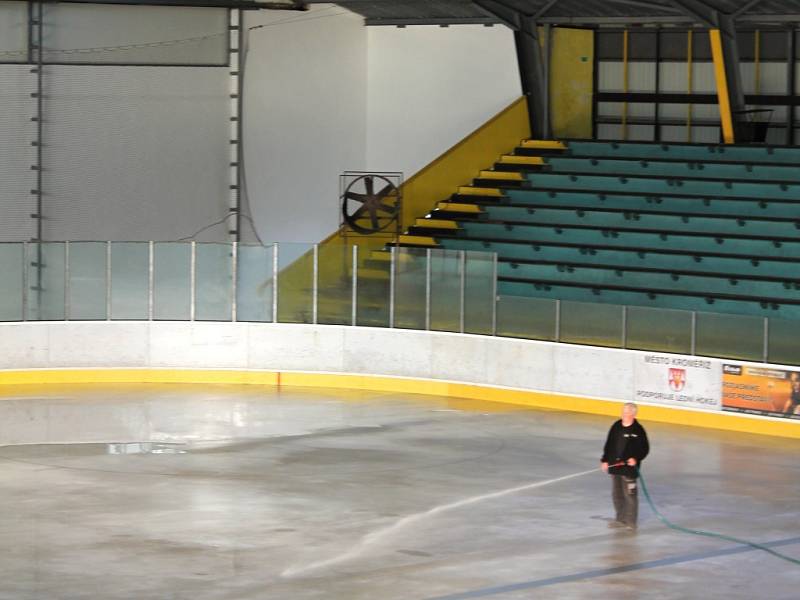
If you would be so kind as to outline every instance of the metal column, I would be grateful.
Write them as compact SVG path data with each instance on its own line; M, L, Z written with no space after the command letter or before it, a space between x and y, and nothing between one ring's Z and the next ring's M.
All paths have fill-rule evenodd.
M229 59L230 124L229 199L229 214L227 222L227 228L230 241L237 242L241 240L241 163L243 150L242 145L242 71L242 60L243 30L242 26L243 10L232 9L228 11L229 17L228 37L229 41L228 55Z
M544 53L541 46L537 23L532 17L524 15L520 17L520 29L514 32L514 37L523 94L527 97L531 137L535 139L549 139L550 133L548 126L549 120L546 116L548 105L547 99L548 93L544 67Z

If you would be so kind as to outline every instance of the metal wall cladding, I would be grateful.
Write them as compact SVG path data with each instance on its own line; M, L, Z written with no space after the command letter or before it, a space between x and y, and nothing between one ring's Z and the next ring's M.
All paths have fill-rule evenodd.
M27 12L27 2L1 2L0 7L0 62L19 62L25 60L27 52L28 41Z
M628 92L654 92L656 83L655 62L628 62ZM624 91L624 64L619 61L600 61L598 65L598 87L600 91Z
M228 10L217 8L195 8L160 6L140 6L76 4L46 4L44 11L44 58L46 62L70 63L223 65L227 64L228 32Z
M30 95L36 90L36 76L30 73L30 67L23 65L0 65L0 140L0 234L0 241L27 241L36 235L36 226L31 214L36 212L36 196L32 192L36 187L36 172L30 168L36 164L36 147L31 143L35 141L37 124L30 119L36 114L36 99Z
M227 68L185 68L94 66L45 66L44 147L44 240L168 240L181 238L224 218L228 211L229 113ZM224 225L217 225L196 239L203 241L223 241L229 236Z

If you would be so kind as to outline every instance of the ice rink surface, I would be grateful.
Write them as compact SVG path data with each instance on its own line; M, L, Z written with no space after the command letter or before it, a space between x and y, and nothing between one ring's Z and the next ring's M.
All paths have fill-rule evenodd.
M733 542L684 534L664 527L640 497L640 528L634 533L610 529L610 480L596 468L611 418L413 395L246 386L104 386L4 387L0 397L0 599L46 599L297 599L387 600L484 598L633 599L797 599L800 586L800 566ZM800 442L643 422L653 449L643 468L654 500L664 514L680 525L746 538L800 559Z

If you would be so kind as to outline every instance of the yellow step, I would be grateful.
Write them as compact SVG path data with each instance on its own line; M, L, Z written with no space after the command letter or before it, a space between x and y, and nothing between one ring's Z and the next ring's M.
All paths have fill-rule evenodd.
M389 280L390 275L389 271L385 269L379 269L363 268L359 267L357 273L358 279Z
M475 214L483 212L479 205L462 203L444 202L439 202L436 209L451 212L457 212Z
M438 246L438 244L433 237L426 236L406 235L399 235L399 243L402 244L434 247Z
M553 150L565 150L566 148L564 143L556 140L523 140L521 146L524 148L538 149Z
M502 197L503 195L502 190L495 188L488 188L468 186L460 186L458 189L458 194L463 195L485 196Z
M383 262L387 262L387 263L391 261L391 252L387 250L375 250L370 255L370 260ZM402 263L407 262L413 262L415 258L407 253L398 253L396 257L398 262Z
M518 172L508 171L496 171L484 170L479 173L478 179L486 179L510 181L522 181L524 178L522 174Z
M528 165L543 165L545 160L541 157L517 155L504 155L500 157L499 162L503 164Z
M454 221L450 220L423 218L416 218L414 226L417 227L423 227L439 229L451 229L453 230L458 229L458 224Z

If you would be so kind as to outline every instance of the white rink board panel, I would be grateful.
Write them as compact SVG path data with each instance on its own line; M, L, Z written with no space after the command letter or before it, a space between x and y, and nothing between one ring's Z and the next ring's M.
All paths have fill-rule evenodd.
M338 326L253 323L169 322L109 322L33 322L0 324L0 370L61 369L212 369L322 373L385 376L463 383L621 402L629 401L703 411L721 411L722 367L726 360L486 336L393 329Z

